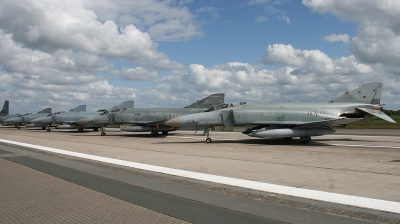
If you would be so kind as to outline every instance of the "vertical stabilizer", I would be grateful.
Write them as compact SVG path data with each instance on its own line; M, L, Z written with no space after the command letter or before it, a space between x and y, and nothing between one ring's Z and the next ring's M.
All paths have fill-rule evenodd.
M80 105L70 110L70 112L86 112L86 105Z
M340 103L355 103L376 104L380 104L381 92L382 83L369 83L349 92L347 92L343 95L329 102Z
M0 111L0 115L8 115L9 113L9 102L7 99L4 103L2 110Z
M42 110L37 113L46 113L47 114L52 113L52 108L46 108Z
M122 103L111 108L110 110L118 109L122 110L128 108L134 108L134 101L126 101Z
M213 94L207 97L192 104L185 107L186 108L209 108L219 104L223 104L224 102L224 93L216 93L218 94Z

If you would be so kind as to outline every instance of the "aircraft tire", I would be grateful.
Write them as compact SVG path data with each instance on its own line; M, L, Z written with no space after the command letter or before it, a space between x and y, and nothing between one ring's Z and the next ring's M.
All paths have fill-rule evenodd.
M151 136L153 137L157 137L159 134L160 133L156 131L152 131L154 132L151 132Z
M163 136L164 135L168 135L168 131L162 131Z
M305 144L307 144L311 141L311 137L301 137L300 139L300 143Z
M105 136L107 134L105 132L101 132L101 136Z
M212 143L212 139L211 138L207 138L206 141L206 143Z
M48 129L47 128L47 132L50 132L52 130Z
M83 132L83 128L78 128L78 132Z

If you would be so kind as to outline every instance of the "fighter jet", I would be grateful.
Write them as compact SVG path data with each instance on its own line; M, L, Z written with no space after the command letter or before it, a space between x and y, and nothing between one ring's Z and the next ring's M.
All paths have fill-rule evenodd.
M15 127L19 130L21 125L25 125L29 124L31 120L45 116L46 116L52 113L52 108L46 108L40 111L35 114L30 113L24 114L21 115L13 118L9 118L3 122L7 125L15 125Z
M0 124L5 126L8 125L4 123L5 120L16 117L20 116L20 114L11 114L10 116L9 111L9 101L7 100L5 100L2 110L0 112Z
M95 131L97 131L101 125L80 125L75 122L86 117L103 114L106 110L101 110L97 112L92 113L86 112L86 105L82 105L75 108L68 112L64 113L57 113L50 116L35 119L30 122L36 125L39 124L46 124L46 128L49 133L50 129L50 126L54 126L58 129L78 129L79 132L83 132L84 129L92 129ZM126 101L110 109L113 110L133 107L134 103L133 101ZM84 110L81 109L84 108Z
M50 127L56 127L57 125L56 121L55 120L55 116L60 115L73 115L82 112L86 112L86 105L80 105L74 108L73 108L66 112L65 111L61 111L49 114L47 116L43 116L38 118L32 119L29 124L26 125L27 128L40 127L45 127L44 129L48 131L46 132L50 132L51 131Z
M101 135L105 136L104 126L110 124L129 124L133 125L120 128L121 131L136 132L150 132L153 137L157 137L160 131L165 135L170 131L176 130L175 128L164 124L166 121L175 117L193 113L203 112L214 108L218 105L223 104L224 100L224 93L216 93L218 94L213 94L205 98L183 108L131 108L114 113L95 116L85 118L76 122L81 125L102 125L101 130Z
M380 101L382 83L371 83L366 84L331 101L324 103L294 103L290 102L284 103L247 103L241 106L228 108L210 112L193 114L174 118L166 122L166 125L182 129L193 130L197 130L204 129L204 135L206 135L206 143L212 143L208 130L211 126L250 126L243 133L251 137L268 138L268 137L289 138L300 137L300 142L306 145L310 141L312 136L319 136L333 133L336 131L330 127L339 126L344 126L352 122L360 120L369 121L373 115L395 124L396 122L384 113Z

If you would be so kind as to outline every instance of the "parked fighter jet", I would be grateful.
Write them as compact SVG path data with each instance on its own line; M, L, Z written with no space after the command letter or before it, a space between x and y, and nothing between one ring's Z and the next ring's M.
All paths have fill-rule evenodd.
M7 119L3 122L7 125L15 125L16 128L20 129L20 126L29 124L31 120L42 117L46 116L52 113L52 108L46 108L40 111L35 114L30 114L32 113L27 114L23 114L17 117Z
M50 115L40 117L38 118L32 119L29 124L26 125L27 128L40 127L41 127L47 130L47 132L51 131L50 127L56 127L57 125L55 122L55 116L60 115L71 115L82 112L86 112L86 105L80 105L66 112L65 111L61 111L49 114Z
M0 112L0 124L5 126L8 125L4 123L5 120L19 116L21 115L19 114L11 114L10 116L9 111L9 102L7 99L4 103L2 110Z
M97 112L93 113L86 112L86 105L82 105L78 107L84 107L84 110L75 110L76 108L68 112L55 114L51 116L44 117L32 120L31 123L35 124L47 124L47 129L48 133L50 130L50 126L54 126L58 129L78 129L79 132L81 132L85 129L92 129L95 131L97 131L101 125L80 125L76 123L76 121L84 118L104 113L104 109ZM133 107L134 103L133 101L126 101L110 109L111 110L121 109Z
M184 108L132 108L120 111L120 112L85 118L76 122L81 125L102 125L101 131L101 135L105 136L104 126L108 124L133 124L132 126L122 127L120 131L137 132L151 132L152 137L158 136L160 131L165 134L176 129L172 127L165 125L164 122L175 117L193 113L204 112L217 105L224 103L224 93L213 94Z
M211 144L208 129L213 126L251 126L242 133L252 137L268 138L266 137L280 137L287 138L300 137L300 142L306 144L311 140L311 136L319 136L333 133L336 131L331 126L344 126L354 121L363 120L368 121L372 116L376 116L389 122L397 123L384 113L380 104L381 92L382 83L372 83L366 84L331 101L326 103L247 103L241 106L203 113L192 114L174 118L164 124L183 129L194 130L205 129L206 142Z

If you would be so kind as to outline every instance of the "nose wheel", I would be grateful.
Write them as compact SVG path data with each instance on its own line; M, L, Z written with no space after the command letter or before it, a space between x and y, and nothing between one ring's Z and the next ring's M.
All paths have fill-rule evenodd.
M101 135L101 136L105 136L106 135L104 126L102 126L100 127Z

